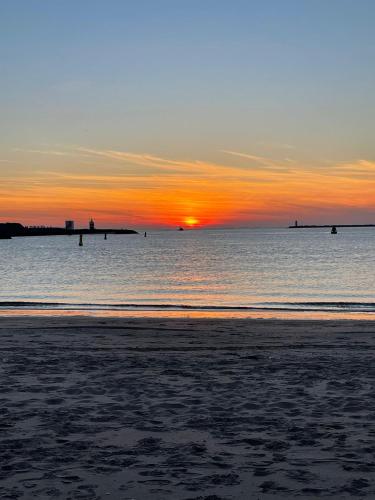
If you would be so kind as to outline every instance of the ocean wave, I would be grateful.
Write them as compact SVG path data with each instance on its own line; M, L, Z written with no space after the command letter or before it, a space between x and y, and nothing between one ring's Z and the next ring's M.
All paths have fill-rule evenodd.
M296 302L278 302L260 303L248 305L209 305L175 304L171 303L159 304L125 303L104 304L92 303L39 302L35 301L0 301L0 309L35 309L58 310L166 310L227 311L323 311L340 312L344 311L351 312L375 312L375 302L346 302L338 301L330 302L326 301Z

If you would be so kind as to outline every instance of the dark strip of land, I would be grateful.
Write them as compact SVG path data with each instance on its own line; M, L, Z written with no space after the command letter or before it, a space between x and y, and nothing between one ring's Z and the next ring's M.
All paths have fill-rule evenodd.
M288 227L294 229L309 228L328 228L337 227L335 228L342 227L375 227L375 224L327 224L323 225L292 225Z
M0 223L0 239L8 239L14 237L37 236L71 235L88 234L138 234L137 231L129 229L80 229L68 230L64 228L56 227L47 227L43 226L39 227L27 227L17 223Z

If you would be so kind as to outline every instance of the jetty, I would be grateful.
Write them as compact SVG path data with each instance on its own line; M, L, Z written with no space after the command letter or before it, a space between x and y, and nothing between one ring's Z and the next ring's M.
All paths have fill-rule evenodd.
M294 224L289 226L290 229L296 229L317 228L328 228L337 227L335 228L344 227L375 227L375 224L334 224L314 225L299 225Z
M91 221L89 228L73 229L75 228L70 226L66 227L32 226L24 226L19 223L0 223L0 239L9 239L15 237L48 236L78 235L107 234L138 234L137 231L130 229L107 229L109 228L101 229L95 228Z

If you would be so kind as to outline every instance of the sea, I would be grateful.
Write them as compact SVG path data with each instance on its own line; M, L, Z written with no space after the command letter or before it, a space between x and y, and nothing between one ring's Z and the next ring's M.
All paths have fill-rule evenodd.
M300 318L375 318L375 228L338 228L338 235L332 235L329 228L301 229L272 228L254 229L162 231L147 231L147 237L142 233L134 235L109 235L105 241L103 234L84 235L82 248L78 245L79 236L21 237L0 241L0 314L78 314L141 316L198 316Z

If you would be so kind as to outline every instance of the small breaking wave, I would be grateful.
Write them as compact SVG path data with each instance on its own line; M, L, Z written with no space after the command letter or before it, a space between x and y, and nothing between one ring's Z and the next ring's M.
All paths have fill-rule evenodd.
M153 311L164 310L181 311L185 310L196 311L303 311L358 312L375 313L375 303L371 302L283 302L277 302L259 303L247 305L210 305L176 304L171 303L159 304L123 303L105 304L93 303L44 302L29 301L2 301L0 304L0 309L28 309L32 310L36 309L55 310L108 310L122 310L126 311L133 310L142 310Z

